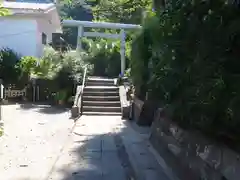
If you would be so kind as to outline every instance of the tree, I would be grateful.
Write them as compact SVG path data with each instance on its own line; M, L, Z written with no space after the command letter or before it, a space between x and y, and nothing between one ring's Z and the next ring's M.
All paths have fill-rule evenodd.
M119 23L124 23L141 24L142 20L142 15L146 9L151 9L152 1L153 0L98 0L98 1L97 5L92 8L94 16L95 19L99 21L105 21Z
M58 7L59 5L61 19L70 19L86 21L91 21L93 20L93 16L88 4L83 0L73 0L75 1L69 0L60 0ZM64 27L63 35L63 39L73 48L76 48L77 42L77 28L74 28Z

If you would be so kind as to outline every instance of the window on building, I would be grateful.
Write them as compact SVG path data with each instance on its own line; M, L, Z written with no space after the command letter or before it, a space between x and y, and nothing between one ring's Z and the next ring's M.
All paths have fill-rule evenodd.
M42 33L42 44L46 45L47 43L47 35L44 33Z

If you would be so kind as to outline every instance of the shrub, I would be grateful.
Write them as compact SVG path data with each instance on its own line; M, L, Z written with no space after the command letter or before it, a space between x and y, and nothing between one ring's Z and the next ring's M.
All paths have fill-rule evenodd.
M240 89L239 55L238 51L240 44L240 30L237 25L240 23L239 8L233 4L226 4L225 1L191 1L185 0L185 2L168 4L165 11L147 20L141 33L135 40L132 45L132 55L131 74L137 91L148 91L150 99L157 99L163 104L172 109L172 119L185 128L196 128L216 138L224 139L229 143L237 144L240 138L240 115L238 109L240 102L240 97L238 93Z
M52 78L57 75L55 74L61 69L62 65L61 62L62 64L61 58L62 60L62 54L59 52L54 50L52 47L47 46L44 48L44 52L43 55L39 60L39 62L37 68L35 68L35 75L36 73L38 77L48 79L54 79Z
M88 56L87 61L93 66L92 73L92 74L96 76L100 76L117 77L121 71L121 66L120 45L120 40L115 43L109 40L98 40L98 39L93 42L92 40L85 40L85 44L90 44L86 50L88 52ZM128 58L126 55L126 62L128 62ZM128 66L128 63L126 63L126 66Z
M87 54L83 52L73 51L69 51L64 54L63 55L62 63L63 67L68 68L68 70L70 73L70 75L73 79L75 81L78 83L81 83L82 81L84 70L87 63L86 62Z
M0 51L0 78L3 79L4 83L7 84L13 83L17 83L21 74L21 70L19 69L17 65L20 59L20 55L18 54L14 51L10 49L6 48L1 50Z
M19 67L21 68L22 72L23 72L29 75L29 76L34 73L36 72L36 68L38 65L39 60L35 57L31 56L26 56L22 57L19 63Z
M87 57L85 53L76 51L70 51L63 54L62 55L62 59L61 59L59 68L57 72L53 78L53 82L55 83L58 90L67 92L66 93L67 99L75 94L75 84L79 84L82 83L83 76L86 65L85 62L84 63L86 57Z

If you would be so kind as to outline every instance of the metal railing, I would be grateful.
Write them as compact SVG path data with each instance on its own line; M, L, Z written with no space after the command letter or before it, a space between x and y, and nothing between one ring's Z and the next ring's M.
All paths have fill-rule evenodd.
M83 98L82 98L84 90L86 79L87 72L88 66L87 64L84 70L83 81L82 80L81 93L79 94L80 102L81 102L80 107L80 113L82 116L83 104Z
M84 72L82 81L82 85L79 87L82 89L78 89L77 87L75 98L73 107L77 108L78 110L77 109L78 116L81 115L82 115L82 110L83 98L82 98L85 85L87 73L88 66L87 65L84 69Z

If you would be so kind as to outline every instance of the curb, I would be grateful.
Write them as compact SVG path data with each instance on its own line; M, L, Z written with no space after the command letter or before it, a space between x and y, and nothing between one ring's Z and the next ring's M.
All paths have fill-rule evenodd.
M158 153L151 144L152 143L148 142L148 148L151 154L154 156L158 163L164 171L167 176L170 180L178 180L180 179L176 177L176 174L175 176L171 168L167 165L165 161Z
M179 180L173 172L171 168L167 165L165 161L161 156L154 148L149 141L149 136L150 138L151 133L147 134L148 138L144 138L144 135L141 134L132 128L130 124L128 124L128 125L131 130L132 131L140 136L141 139L146 139L147 141L146 145L148 150L149 150L149 153L153 155L153 156L156 160L159 165L162 169L169 180ZM133 164L133 167L137 176L138 180L143 180L144 174L137 169L139 169L134 157L134 154L130 151L128 146L126 146L126 151L128 148L128 153L133 154L129 156L130 160ZM128 121L127 123L129 123ZM124 145L126 145L125 143Z
M140 170L139 172L139 167L138 163L135 162L137 162L135 156L134 158L134 153L132 153L131 149L130 151L130 146L123 140L122 141L124 145L129 158L129 160L133 169L134 173L135 177L136 175L136 180L145 180L145 179L144 172L143 174ZM120 138L124 139L122 137Z

